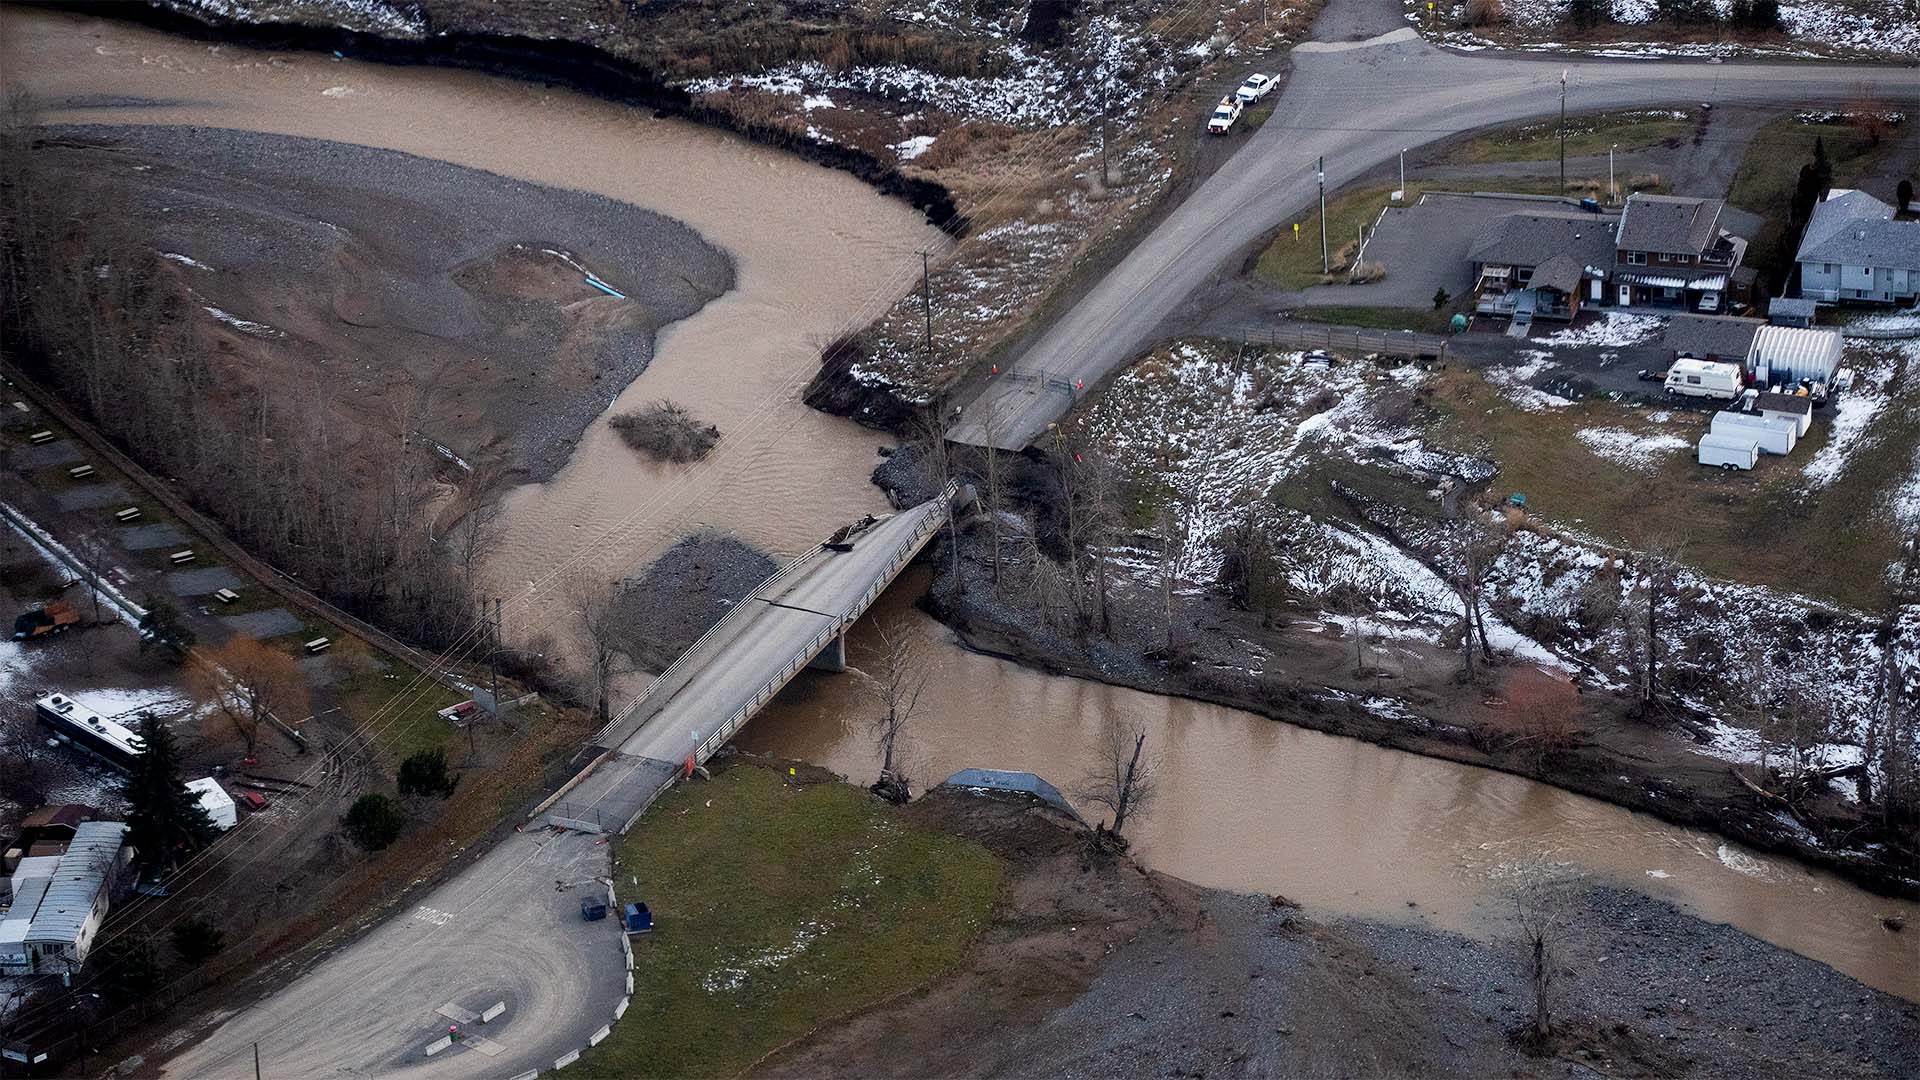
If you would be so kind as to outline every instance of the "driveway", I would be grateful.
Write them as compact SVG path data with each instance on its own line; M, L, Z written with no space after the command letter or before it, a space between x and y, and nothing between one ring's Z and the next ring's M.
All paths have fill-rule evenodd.
M1024 448L1072 403L1065 395L1047 392L1046 377L1091 385L1135 359L1167 318L1214 273L1256 243L1267 231L1305 211L1315 198L1316 161L1324 158L1327 186L1336 188L1391 159L1400 149L1420 146L1468 130L1552 114L1558 110L1561 75L1568 72L1568 109L1580 111L1698 102L1759 105L1843 103L1858 95L1861 68L1835 64L1711 64L1671 61L1624 63L1459 55L1395 34L1358 48L1309 42L1294 49L1292 77L1277 101L1274 115L1241 150L1036 339L1014 365L1043 377L1027 383L995 379L967 403L953 439L981 446L987 442L986 417L993 417L1001 448ZM1920 103L1920 68L1873 67L1876 91L1890 103Z

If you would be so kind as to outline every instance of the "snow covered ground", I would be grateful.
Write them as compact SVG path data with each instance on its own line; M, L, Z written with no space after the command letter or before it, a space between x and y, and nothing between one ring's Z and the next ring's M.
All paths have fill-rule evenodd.
M1667 319L1657 316L1607 312L1600 318L1581 327L1569 327L1532 339L1547 348L1599 347L1621 348L1643 344L1663 331L1667 323Z
M1596 454L1623 467L1639 471L1658 470L1665 455L1690 449L1693 444L1679 436L1661 433L1637 434L1618 427L1581 428L1574 436Z
M1908 0L1783 0L1780 7L1782 41L1778 44L1761 39L1743 43L1736 32L1713 36L1714 24L1698 28L1718 40L1691 42L1671 40L1660 32L1656 0L1612 0L1609 9L1613 28L1602 24L1591 33L1596 40L1566 41L1573 32L1567 21L1568 0L1502 0L1504 24L1480 29L1461 29L1466 5L1458 0L1443 0L1437 38L1447 45L1466 51L1495 47L1622 57L1644 56L1833 55L1881 56L1907 59L1920 54L1920 21ZM1425 29L1425 4L1406 0L1408 21ZM1714 9L1724 21L1730 9L1730 0L1713 0Z

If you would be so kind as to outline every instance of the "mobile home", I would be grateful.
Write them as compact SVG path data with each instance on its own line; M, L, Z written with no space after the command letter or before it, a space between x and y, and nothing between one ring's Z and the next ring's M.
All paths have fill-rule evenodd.
M1722 400L1733 400L1739 396L1744 385L1740 365L1682 358L1675 361L1668 372L1664 387L1668 395L1699 397Z

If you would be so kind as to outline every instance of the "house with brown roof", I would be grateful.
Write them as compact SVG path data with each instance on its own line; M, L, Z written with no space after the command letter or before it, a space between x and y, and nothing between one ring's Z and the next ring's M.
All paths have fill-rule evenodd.
M1609 302L1619 306L1641 306L1712 312L1722 310L1748 243L1721 227L1722 199L1636 194L1629 197L1620 217L1609 284Z
M1614 235L1618 220L1614 215L1546 208L1557 204L1547 202L1540 211L1522 211L1500 217L1484 228L1468 251L1476 283L1476 310L1484 314L1512 316L1515 326L1522 328L1534 318L1571 320L1586 300L1600 300L1603 292L1586 284L1598 281L1612 263Z

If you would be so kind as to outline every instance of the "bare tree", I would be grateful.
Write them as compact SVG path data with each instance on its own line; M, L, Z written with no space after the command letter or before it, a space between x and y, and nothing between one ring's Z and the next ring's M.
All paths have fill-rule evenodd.
M497 501L488 501L475 506L466 513L454 528L450 540L454 558L461 572L463 600L470 606L475 600L474 578L477 565L494 549L498 542L497 525L502 509Z
M1635 590L1644 613L1643 650L1640 685L1640 703L1643 713L1659 702L1659 670L1661 658L1660 622L1662 605L1672 598L1677 589L1680 562L1685 548L1684 537L1661 535L1648 540L1641 551L1638 563L1639 578Z
M1158 795L1157 761L1144 755L1145 727L1128 730L1116 724L1109 729L1097 766L1083 781L1079 794L1085 801L1106 808L1112 815L1112 825L1096 825L1096 836L1124 846L1123 832L1129 820L1148 811Z
M1110 639L1113 633L1109 601L1110 585L1108 554L1111 547L1118 542L1125 524L1121 508L1122 488L1120 470L1111 457L1099 451L1090 449L1075 452L1072 469L1078 475L1074 487L1081 508L1076 528L1077 538L1091 554L1092 618L1099 632Z
M922 418L916 442L915 461L923 488L936 493L944 490L954 477L951 446L948 440L948 430L941 412L934 410ZM955 597L965 590L960 567L960 549L957 537L958 513L949 513L947 520L950 563L950 590Z
M875 628L881 650L875 670L864 680L866 693L884 710L872 722L872 731L882 758L880 776L874 786L875 792L894 802L905 802L908 797L908 777L897 767L896 756L901 747L901 735L919 713L919 704L929 676L918 650L912 628L902 621L892 625L882 624Z
M997 409L991 401L987 406L982 428L985 443L985 503L990 529L990 562L992 583L996 592L1001 588L1002 550L1001 515L1004 506L1004 489L1000 452L996 446L1001 430Z
M1176 493L1169 493L1157 512L1156 528L1161 544L1159 571L1160 612L1165 648L1171 652L1175 643L1174 609L1178 583L1188 575L1192 559L1190 536L1193 506Z
M97 626L101 621L102 584L103 568L109 557L108 547L103 537L96 531L89 529L79 533L74 540L74 553L79 562L79 577L88 589L91 606L91 622Z
M1451 584L1462 605L1462 675L1469 680L1476 677L1476 657L1490 663L1494 657L1485 627L1484 598L1488 576L1510 537L1506 521L1496 515L1483 516L1481 511L1471 507L1451 531L1453 572Z
M1524 865L1518 874L1512 896L1516 922L1522 934L1525 951L1525 967L1531 991L1532 1006L1527 1035L1534 1049L1543 1049L1552 1037L1556 948L1572 908L1574 882L1562 873L1542 855L1536 855Z
M195 697L225 719L243 736L248 754L254 753L261 724L271 715L283 715L288 723L296 722L306 710L307 682L299 662L292 656L245 635L237 635L220 647L204 651L201 662L190 669L189 678Z
M567 581L566 595L576 629L587 650L588 668L588 687L591 697L591 705L602 726L610 719L611 681L619 673L619 635L612 586L595 580L588 572L575 572Z

